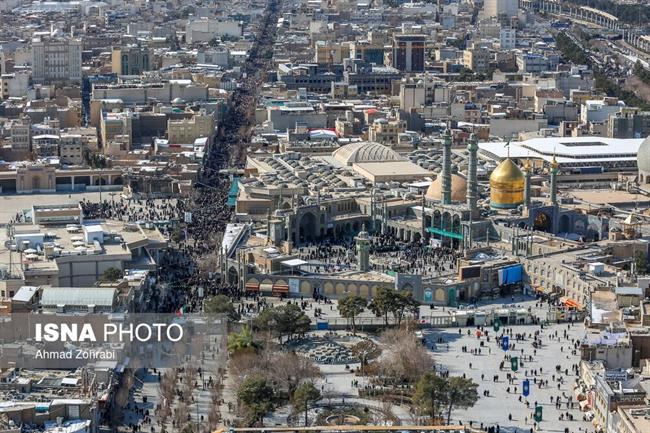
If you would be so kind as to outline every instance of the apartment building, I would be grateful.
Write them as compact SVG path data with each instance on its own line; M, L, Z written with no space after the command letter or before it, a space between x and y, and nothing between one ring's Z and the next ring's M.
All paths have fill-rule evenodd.
M82 41L79 39L64 37L41 36L32 39L32 79L34 83L51 84L58 84L77 83L81 82L82 76Z

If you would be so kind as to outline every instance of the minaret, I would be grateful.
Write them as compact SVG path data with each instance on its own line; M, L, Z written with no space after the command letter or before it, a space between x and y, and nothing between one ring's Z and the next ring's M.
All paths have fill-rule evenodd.
M422 242L424 242L426 231L426 216L425 207L426 203L425 194L423 194L421 200L422 215L421 228L421 238Z
M531 204L531 182L532 168L529 160L527 160L524 169L524 177L525 175L524 184L524 205L526 209L529 209Z
M291 254L292 248L292 234L291 219L291 215L287 215L286 218L287 241L287 254Z
M268 245L271 241L271 211L270 206L267 210L267 217L266 215L267 221L267 243Z
M557 205L557 175L559 166L554 154L551 164L550 192L550 200L552 205Z
M371 191L370 200L370 222L371 220L370 228L372 233L376 233L375 209L375 192L374 187Z
M467 179L467 205L473 217L478 217L477 201L478 197L477 166L477 160L478 142L476 134L472 133L470 136L467 148L469 152Z
M445 205L451 204L451 195L452 191L451 176L451 151L452 141L450 129L448 127L444 135L443 150L443 163L441 177L442 175L442 204Z
M355 239L356 241L358 268L359 271L364 272L368 271L370 268L369 256L370 244L370 240L364 223L361 231Z

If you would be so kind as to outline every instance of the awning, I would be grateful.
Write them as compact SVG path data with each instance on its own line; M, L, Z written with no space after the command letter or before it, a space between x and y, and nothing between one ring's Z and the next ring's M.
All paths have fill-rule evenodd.
M289 291L289 286L286 284L274 284L272 290L273 293L288 293Z
M566 307L571 308L580 309L582 308L580 304L576 301L570 298L566 297L562 297L560 300Z
M262 283L261 285L260 283L259 290L262 292L271 292L273 289L273 284L271 283Z
M259 282L249 282L245 284L245 290L248 291L258 291L260 290L260 286Z
M309 262L299 259L289 259L291 260L286 260L281 262L281 264L290 267L296 267L307 264Z
M581 305L575 301L571 299L570 299L568 300L567 300L566 304L568 307L580 309L581 307Z

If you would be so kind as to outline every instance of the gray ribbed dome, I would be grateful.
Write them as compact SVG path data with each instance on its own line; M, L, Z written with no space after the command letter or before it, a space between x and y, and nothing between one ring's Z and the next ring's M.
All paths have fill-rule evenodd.
M639 171L646 173L650 173L650 135L642 142L638 150L637 159L637 163Z

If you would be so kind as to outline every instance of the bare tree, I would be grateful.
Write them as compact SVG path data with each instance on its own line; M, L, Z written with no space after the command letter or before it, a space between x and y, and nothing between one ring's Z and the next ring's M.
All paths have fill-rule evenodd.
M431 355L416 337L413 332L402 326L401 328L389 329L384 332L381 337L381 342L384 347L384 351L382 356L379 360L379 369L383 377L388 377L401 382L405 381L409 383L413 383L426 372L432 369L434 365L434 361Z
M270 371L271 375L275 380L283 391L287 391L288 395L292 395L297 386L307 379L313 379L322 376L319 368L309 359L292 352L276 354L273 358Z

